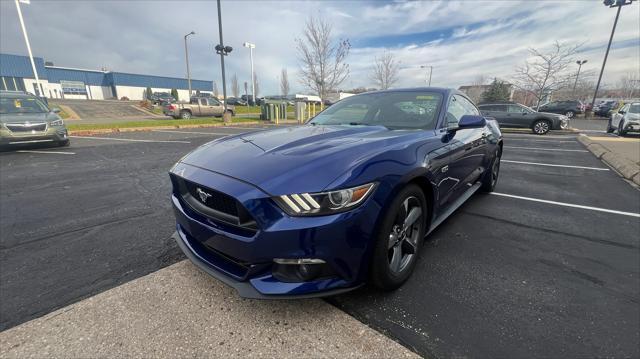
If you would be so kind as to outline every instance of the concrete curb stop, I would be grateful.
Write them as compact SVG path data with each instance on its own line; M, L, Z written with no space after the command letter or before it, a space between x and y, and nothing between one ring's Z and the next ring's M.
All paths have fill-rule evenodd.
M140 127L118 128L97 129L91 130L69 130L70 135L86 136L89 135L113 133L128 132L145 131L175 129L209 128L215 128L219 127L224 128L228 128L239 127L247 125L260 125L264 122L252 121L250 122L245 122L234 124L209 124L187 125L159 126Z
M588 150L619 173L624 178L640 186L640 166L632 161L617 155L601 144L595 142L585 135L578 136L578 141L582 143Z

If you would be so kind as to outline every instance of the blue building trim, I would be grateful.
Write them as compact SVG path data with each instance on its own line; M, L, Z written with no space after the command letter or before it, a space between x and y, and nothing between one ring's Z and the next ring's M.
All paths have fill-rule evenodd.
M39 77L47 80L51 83L60 83L60 81L79 81L83 82L87 85L98 86L125 86L175 89L188 90L188 79L118 72L104 72L100 71L54 67L49 66L45 67L43 58L34 57ZM8 54L0 54L0 76L6 76L26 78L35 78L31 66L28 56ZM191 79L192 90L208 91L212 91L213 87L212 81Z

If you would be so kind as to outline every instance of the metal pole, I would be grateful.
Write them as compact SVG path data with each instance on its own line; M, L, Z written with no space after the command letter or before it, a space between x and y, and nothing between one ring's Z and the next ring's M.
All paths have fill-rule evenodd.
M256 98L255 87L255 80L254 69L253 54L252 56L253 51L253 47L251 47L249 48L250 52L251 71L252 91L252 97L254 104L257 104Z
M187 74L188 84L188 88L189 98L191 98L192 94L191 78L190 75L189 58L188 53L187 38L189 35L196 34L192 31L191 33L185 35L184 38L185 53L186 63Z
M579 66L576 77L573 88L573 93L575 96L575 94L577 83L579 76L582 64L584 64L580 61L577 62Z
M610 37L605 55L599 76L594 94L591 105L592 110L593 109L598 92L602 77L605 67L609 52L612 41L615 31L618 20L622 6L618 6L618 7L614 23Z
M223 105L225 114L227 109L226 94L226 82L225 75L224 56L224 51L220 51L221 65L222 76L223 98ZM222 28L221 11L221 5L220 0L217 0L218 18L219 26L219 30L220 46L224 47L223 38Z
M431 86L431 82L432 74L433 66L429 66L430 69L429 74L428 86L430 87Z
M18 0L15 0L17 10L19 19L25 40L32 68L35 78L38 92L45 92L41 86L36 68L29 41L26 28L24 22L20 6ZM42 96L46 96L43 93Z

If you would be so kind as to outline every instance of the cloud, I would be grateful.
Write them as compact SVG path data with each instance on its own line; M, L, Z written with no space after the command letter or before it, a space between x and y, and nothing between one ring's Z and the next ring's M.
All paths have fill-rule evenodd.
M369 75L373 59L387 49L391 50L402 64L398 86L423 86L426 72L418 66L426 64L434 66L432 83L441 86L458 86L470 82L479 75L507 78L526 59L528 47L544 48L556 40L572 43L585 42L584 50L580 55L589 61L582 70L599 70L615 13L598 2L468 1L422 2L331 1L222 1L225 44L235 48L225 60L228 77L236 73L241 83L250 79L249 51L241 45L247 40L256 44L254 59L263 95L279 93L278 75L283 67L288 68L292 90L303 91L297 79L298 67L294 39L301 36L305 21L311 13L332 22L335 38L349 38L354 46L348 59L352 74L342 87L372 86ZM189 38L191 71L194 78L220 81L220 59L212 49L219 41L216 2L188 1L88 1L84 2L51 0L22 5L34 54L60 65L95 69L105 66L116 71L185 77L183 35L193 30L198 34ZM614 83L625 72L639 72L640 54L640 20L636 3L623 9L604 76L604 82ZM22 54L26 51L12 1L0 1L0 52Z

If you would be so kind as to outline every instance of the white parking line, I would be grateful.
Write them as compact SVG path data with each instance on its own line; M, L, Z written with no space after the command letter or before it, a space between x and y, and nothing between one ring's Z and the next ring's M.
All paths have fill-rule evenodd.
M509 138L508 141L517 140L527 141L538 142L546 142L565 143L577 143L577 141L575 140L555 140L537 139L521 138L517 138L513 137L515 138Z
M573 152L588 152L590 151L584 150L564 149L559 149L541 148L529 147L509 146L505 146L505 148L512 149L522 149L529 150L548 151L552 151Z
M77 153L73 152L53 151L46 151L28 150L18 150L14 152L25 153L29 153L48 154L55 154L70 155L74 155Z
M532 134L529 135L525 134L503 134L504 139L505 138L512 138L510 139L519 138L541 139L542 139L540 135L536 135ZM575 135L550 135L546 134L548 135L544 135L544 139L575 139L577 134Z
M507 160L502 159L501 162L512 163L531 165L543 166L556 167L568 168L583 169L592 170L605 171L609 171L609 169L607 168L589 167L581 166L565 165L551 164L532 162L519 161Z
M83 136L68 136L72 138L89 139L105 140L120 141L137 142L154 143L190 143L189 141L167 140L151 140L133 139L113 138L105 137Z
M519 199L543 203L551 204L568 207L583 209L602 212L623 215L627 216L640 218L640 213L627 212L608 209L596 207L586 206L561 202L540 199L528 197L506 194L505 193L491 192L490 194L499 196Z
M233 133L227 133L207 132L186 131L172 130L153 130L153 132L170 133L194 134L211 135L226 135L224 136L232 135L236 135Z

